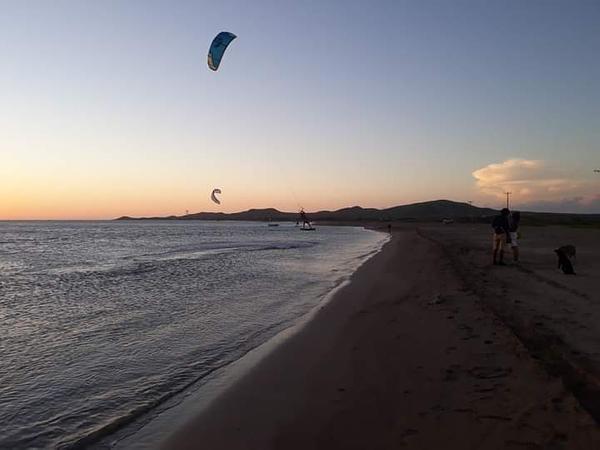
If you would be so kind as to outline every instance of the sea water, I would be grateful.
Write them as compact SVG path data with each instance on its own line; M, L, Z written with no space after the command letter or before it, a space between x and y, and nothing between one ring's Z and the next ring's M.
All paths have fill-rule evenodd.
M107 221L99 222L0 222L0 448L69 448L91 444L153 410L179 392L240 357L298 320L384 243L385 235L355 227L319 227L317 231L301 231L292 224L269 226L265 223L182 221Z

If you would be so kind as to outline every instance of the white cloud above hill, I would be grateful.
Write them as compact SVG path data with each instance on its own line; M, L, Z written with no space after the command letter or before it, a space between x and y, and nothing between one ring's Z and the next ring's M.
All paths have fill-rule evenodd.
M595 182L576 177L573 173L566 169L548 163L544 161L514 158L498 163L493 163L476 170L472 174L476 181L476 186L482 196L503 199L506 192L511 192L514 204L524 209L540 210L562 212L600 212L600 197L598 193L600 185L600 180Z

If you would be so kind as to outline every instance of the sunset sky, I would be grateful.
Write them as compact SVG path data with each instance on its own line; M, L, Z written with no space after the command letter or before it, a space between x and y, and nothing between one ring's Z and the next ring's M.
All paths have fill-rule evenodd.
M505 189L513 192L514 205L521 209L600 213L600 160L600 1L322 1L38 1L2 0L0 19L0 219L107 219L122 215L163 215L202 211L232 211L270 206L285 210L334 209L347 206L384 207L433 199L472 200L479 206L501 207ZM239 36L230 46L217 73L208 70L205 57L212 38L223 29ZM214 187L222 188L222 206L214 205L208 196Z

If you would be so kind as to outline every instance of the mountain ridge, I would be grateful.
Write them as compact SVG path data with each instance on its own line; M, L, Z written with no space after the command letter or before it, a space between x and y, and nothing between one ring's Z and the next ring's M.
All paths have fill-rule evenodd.
M479 207L463 202L441 199L396 206L382 209L353 206L331 211L325 210L307 213L311 220L317 222L357 222L390 221L439 221L445 218L461 221L488 221L490 217L499 213L496 209ZM123 216L114 220L223 220L246 221L297 221L299 217L298 212L290 212L280 211L274 208L253 208L248 210L233 213L213 212L200 212L180 216L148 217L138 217ZM531 223L543 222L548 223L584 223L600 221L600 214L578 214L560 213L522 212L523 219Z

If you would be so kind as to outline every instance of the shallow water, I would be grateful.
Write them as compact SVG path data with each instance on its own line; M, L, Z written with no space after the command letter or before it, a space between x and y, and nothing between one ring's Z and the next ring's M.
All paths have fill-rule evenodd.
M16 448L77 446L90 443L147 412L176 393L215 370L235 360L299 318L318 303L324 295L343 280L386 239L382 234L351 227L321 227L315 232L301 232L289 223L273 228L260 223L180 221L147 221L143 222L0 222L0 447Z

